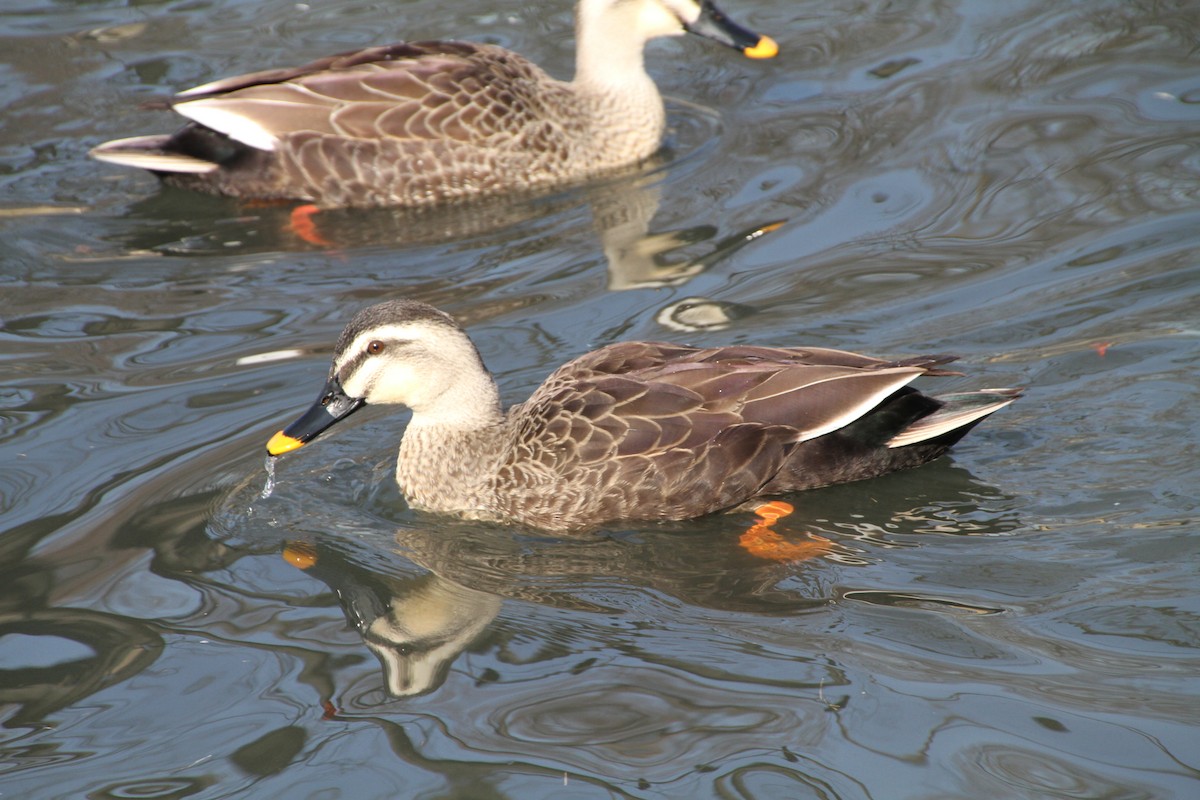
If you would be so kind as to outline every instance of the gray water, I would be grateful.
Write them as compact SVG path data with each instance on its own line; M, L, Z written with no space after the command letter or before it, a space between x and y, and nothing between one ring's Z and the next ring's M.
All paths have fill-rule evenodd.
M654 43L647 62L670 100L672 135L664 157L638 174L526 203L414 219L386 211L320 217L326 247L303 242L286 228L288 211L161 190L151 177L89 161L85 151L105 139L171 130L177 120L138 103L215 78L401 38L458 37L502 43L567 76L573 52L567 3L186 1L146 3L17 0L0 11L0 797L587 798L1192 798L1200 796L1200 583L1197 565L1200 292L1200 16L1193 3L1087 2L814 3L725 0L731 16L780 40L779 58L757 63L697 39ZM799 495L777 530L811 557L776 564L738 548L744 514L674 524L615 526L572 540L412 513L390 480L404 417L366 410L324 440L278 462L275 490L264 499L263 444L317 396L335 335L358 307L393 296L427 300L462 318L511 402L566 359L620 338L819 345L890 356L955 352L965 374L928 387L1028 386L1027 396L981 425L946 458L906 474ZM693 296L751 309L722 329L672 330L657 321L664 309Z

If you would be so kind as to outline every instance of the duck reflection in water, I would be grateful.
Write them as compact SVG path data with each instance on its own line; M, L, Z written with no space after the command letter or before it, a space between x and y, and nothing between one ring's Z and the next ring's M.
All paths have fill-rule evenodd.
M778 594L772 606L798 610L822 604L821 600L791 592L779 593L771 589L783 574L793 572L797 563L771 563L750 557L723 536L709 543L723 550L719 557L701 546L684 560L682 573L655 568L667 555L660 540L640 544L619 540L552 541L543 547L506 536L444 530L406 530L397 535L402 552L439 570L410 574L413 563L388 571L366 566L334 544L291 541L283 545L283 560L333 589L346 619L381 664L386 692L397 699L432 693L444 683L453 663L466 650L484 640L506 599L611 616L626 611L587 596L595 588L607 595L611 575L622 575L622 582L636 575L658 590L725 609L760 608L764 597ZM740 559L749 568L741 572L728 569ZM723 565L711 576L711 558ZM813 554L828 553L827 540ZM503 649L504 633L492 631ZM677 548L669 541L666 549L674 554Z
M479 246L492 249L486 238L504 230L515 232L524 238L547 236L547 228L575 218L594 229L604 260L609 292L681 286L733 257L737 252L785 226L786 219L753 220L739 228L704 223L664 229L654 227L667 188L659 184L669 165L659 157L653 170L634 174L538 198L507 198L427 210L395 209L329 210L309 229L318 242L297 240L284 209L254 208L231 214L228 200L205 198L167 188L158 197L133 204L126 215L145 224L118 240L124 254L153 252L189 256L235 252L287 252L312 249L313 244L336 253L362 248L409 247L479 239ZM669 329L680 331L718 330L756 311L749 306L700 298L686 298L682 312L672 304L662 309L658 319ZM462 280L432 277L424 285L434 294L443 281L447 289L459 288ZM713 314L724 318L719 327L710 325ZM713 305L693 311L698 302Z
M454 659L483 633L500 611L501 597L457 584L431 572L408 577L375 573L357 565L332 548L320 548L304 542L290 542L284 547L283 559L334 589L346 618L381 663L388 693L397 698L424 694L441 686Z
M654 598L670 598L664 617L653 623L673 627L678 614L686 618L711 613L800 617L842 600L925 608L934 613L962 613L966 606L923 595L912 586L899 595L862 581L861 568L892 546L913 547L923 531L992 537L1021 527L1017 517L980 509L1008 501L996 488L979 483L966 469L944 462L928 466L921 489L936 492L943 505L932 508L922 498L917 505L902 481L867 497L849 487L831 487L811 514L800 509L781 532L790 544L809 543L807 549L790 548L784 561L749 553L718 521L633 528L580 538L535 537L497 526L452 521L434 528L400 528L391 547L368 545L366 552L337 535L311 534L308 540L283 544L284 560L333 589L345 618L380 662L385 692L396 699L430 694L443 685L460 654L480 653L484 669L472 664L467 670L476 682L514 680L505 669L563 656L563 648L549 644L577 638L589 619L601 619L619 649L625 627L611 629L610 620L630 617L634 630L653 617ZM321 498L282 499L288 513L312 520ZM569 612L568 629L556 631L545 609ZM991 613L996 609L970 609L971 613ZM354 515L348 507L337 514Z

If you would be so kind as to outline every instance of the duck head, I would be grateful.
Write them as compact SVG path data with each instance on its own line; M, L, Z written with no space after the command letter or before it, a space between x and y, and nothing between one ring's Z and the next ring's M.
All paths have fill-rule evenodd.
M750 58L770 58L778 53L778 45L770 37L753 32L732 21L710 0L589 0L580 0L577 7L577 29L581 39L585 33L593 33L611 46L625 39L644 42L657 37L678 36L691 33L739 50Z
M317 400L303 415L271 438L266 448L273 457L299 448L367 404L397 404L407 406L423 424L440 424L471 428L489 424L500 415L499 394L473 343L451 316L421 302L398 300L374 305L359 312L344 329L336 345L329 376Z

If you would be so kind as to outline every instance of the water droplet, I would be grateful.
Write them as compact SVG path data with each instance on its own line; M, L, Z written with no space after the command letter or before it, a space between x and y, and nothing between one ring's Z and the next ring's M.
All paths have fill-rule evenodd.
M275 478L275 459L270 456L266 456L264 465L267 475L267 479L260 496L263 499L270 497L273 492L276 483Z

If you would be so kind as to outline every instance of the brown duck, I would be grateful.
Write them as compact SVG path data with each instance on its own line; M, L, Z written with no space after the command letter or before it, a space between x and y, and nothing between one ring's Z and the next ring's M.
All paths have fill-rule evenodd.
M324 207L392 205L418 207L515 191L532 191L576 181L643 160L660 148L665 119L662 98L643 66L643 45L652 38L693 33L738 49L755 58L770 58L778 51L774 41L735 25L708 0L580 0L577 7L577 66L573 81L556 81L527 59L498 46L451 41L425 41L382 46L328 57L297 68L271 70L221 80L184 91L171 100L171 107L192 121L175 134L146 136L110 141L90 151L98 160L151 170L168 183L205 192L248 198L305 200Z
M273 457L294 450L367 403L406 405L413 413L399 449L397 482L413 508L554 530L576 529L619 519L679 520L736 508L762 497L873 477L923 464L941 455L980 420L1017 399L1020 389L990 389L930 397L906 385L919 376L958 375L940 368L954 357L928 356L889 361L832 349L747 346L700 348L665 343L627 342L607 346L562 365L525 401L503 412L496 386L469 337L449 315L423 303L400 300L365 308L350 321L337 343L327 384L310 410L270 440L266 448Z

